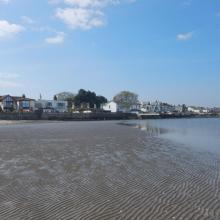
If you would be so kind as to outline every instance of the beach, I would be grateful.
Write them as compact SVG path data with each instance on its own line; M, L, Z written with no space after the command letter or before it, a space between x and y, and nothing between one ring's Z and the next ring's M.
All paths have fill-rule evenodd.
M220 155L204 151L198 151L189 147L158 136L153 135L131 126L126 126L115 121L103 122L75 122L31 123L13 124L0 122L0 220L7 220L121 220L166 220L170 219L185 220L220 220Z
M5 125L16 124L21 123L21 121L16 120L18 121L8 120L0 120L0 127L1 125Z

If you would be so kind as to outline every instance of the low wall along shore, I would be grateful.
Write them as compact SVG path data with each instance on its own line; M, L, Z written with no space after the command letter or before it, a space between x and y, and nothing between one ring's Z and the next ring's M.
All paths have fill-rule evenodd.
M38 120L39 118L39 116L35 113L0 113L0 120Z
M90 120L120 120L137 119L137 115L136 114L124 113L106 113L102 112L96 113L44 113L40 114L39 112L34 112L36 113L0 113L0 120L73 120L77 121Z
M143 114L139 115L130 113L108 113L104 112L86 113L43 113L39 112L35 111L37 112L27 113L0 113L0 120L60 120L79 121L100 120L119 120L140 119L157 119L178 118L195 118L216 117L220 117L220 115L218 114L208 114L204 115L188 114L159 114L155 115L149 114Z

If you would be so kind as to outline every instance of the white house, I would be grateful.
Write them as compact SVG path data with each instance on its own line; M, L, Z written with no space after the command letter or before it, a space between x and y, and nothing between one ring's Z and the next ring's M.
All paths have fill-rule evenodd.
M157 101L150 103L150 112L157 113L158 113L162 112L161 105L162 107L162 103L158 101Z
M48 100L39 100L35 102L35 109L42 109L44 113L45 112L54 112L63 113L68 111L68 102L66 101L49 100Z
M153 102L142 102L141 107L141 111L145 113L158 113L162 111L162 103L157 101Z
M188 107L188 112L194 113L198 114L201 113L201 109L199 108L193 107L189 106L191 107Z
M119 107L117 103L113 101L111 101L107 103L102 106L102 108L104 111L108 111L114 113L118 112L119 111L120 111Z
M141 109L140 110L145 113L149 113L152 112L152 107L150 102L142 102L141 105Z
M108 111L113 113L120 112L128 113L129 111L129 113L133 112L137 113L136 112L140 111L141 107L141 104L139 103L132 105L128 108L126 108L122 106L121 106L115 102L113 101L111 101L107 103L103 105L102 104L102 108L104 111Z
M211 112L209 111L211 110L203 108L202 111L202 113L206 114Z

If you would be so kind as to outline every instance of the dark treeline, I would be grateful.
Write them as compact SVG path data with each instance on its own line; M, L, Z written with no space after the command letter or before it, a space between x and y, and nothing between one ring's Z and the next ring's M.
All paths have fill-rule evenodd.
M92 108L95 106L98 108L100 108L101 104L103 104L107 102L107 99L103 96L97 96L95 92L87 91L83 89L80 89L78 93L74 98L74 105L77 107L81 107L81 105L85 104L89 104L89 107Z
M96 93L95 92L87 91L83 89L80 89L77 94L75 94L67 92L60 93L54 96L54 100L59 100L68 101L68 107L72 107L74 105L75 108L92 108L97 107L95 108L100 108L100 106L108 101L104 96L96 95Z

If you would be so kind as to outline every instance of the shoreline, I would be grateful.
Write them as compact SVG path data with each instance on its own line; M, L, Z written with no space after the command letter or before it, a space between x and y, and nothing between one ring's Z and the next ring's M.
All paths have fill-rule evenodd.
M0 122L6 123L14 121L98 121L119 120L117 121L124 120L133 120L156 119L170 119L201 118L219 118L220 114L205 114L175 113L171 114L165 113L160 114L154 113L150 114L142 113L144 114L124 113L105 113L101 112L87 113L44 113L40 115L36 113L32 112L34 113L0 113Z

